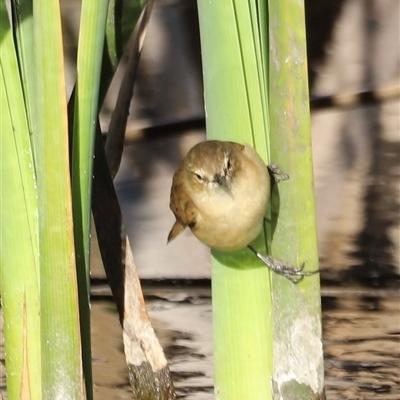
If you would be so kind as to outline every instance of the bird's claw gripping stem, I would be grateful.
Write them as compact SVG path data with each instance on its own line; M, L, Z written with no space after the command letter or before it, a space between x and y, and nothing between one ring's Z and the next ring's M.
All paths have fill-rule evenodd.
M270 256L262 254L256 251L252 246L248 246L249 249L269 268L276 273L283 276L291 281L291 282L296 283L300 282L305 276L310 276L319 272L319 270L309 271L304 271L305 264L303 262L302 266L297 268L286 264L281 262L274 259Z
M267 166L267 167L270 173L274 179L276 183L278 183L283 180L287 180L290 179L289 175L282 171L276 164L273 163Z

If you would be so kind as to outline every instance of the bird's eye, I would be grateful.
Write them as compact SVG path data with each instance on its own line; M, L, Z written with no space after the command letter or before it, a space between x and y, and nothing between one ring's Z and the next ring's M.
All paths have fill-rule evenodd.
M232 163L230 157L229 159L228 157L226 166L228 171L231 171L233 167L232 168Z
M201 174L195 173L195 175L197 179L197 180L202 181L203 179L204 178L200 175Z

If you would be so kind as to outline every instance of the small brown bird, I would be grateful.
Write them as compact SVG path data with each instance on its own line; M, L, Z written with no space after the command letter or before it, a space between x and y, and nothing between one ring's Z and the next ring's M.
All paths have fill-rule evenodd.
M218 141L211 140L200 143L193 147L182 161L174 175L171 191L170 207L176 218L175 222L168 236L168 243L188 227L199 240L211 248L223 251L233 251L247 247L271 269L296 283L305 276L316 272L303 271L303 267L295 268L284 264L256 251L250 244L260 234L270 195L270 176L267 168L263 161L252 147L232 142ZM274 164L268 167L276 181L290 178L286 174L282 173Z

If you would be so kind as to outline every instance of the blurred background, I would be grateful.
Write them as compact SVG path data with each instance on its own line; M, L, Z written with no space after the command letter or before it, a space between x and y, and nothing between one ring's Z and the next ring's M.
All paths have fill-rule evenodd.
M209 277L209 252L188 232L170 245L165 245L167 235L174 219L168 207L171 177L179 161L194 144L205 139L200 45L195 1L156 0L140 63L129 125L123 164L116 179L116 185L140 275L147 278ZM312 129L320 254L323 279L341 281L345 279L360 280L372 285L389 284L400 274L399 167L399 98L373 104L357 104L348 108L332 107L314 110L312 114ZM334 0L321 2L306 0L310 90L313 96L336 95L359 92L389 86L399 87L399 2L395 0ZM116 92L111 90L103 111L103 130L107 130L108 116L114 105Z
M312 134L322 292L326 382L328 399L377 399L388 400L400 398L400 301L399 293L400 269L400 98L394 97L375 103L357 103L350 107L315 108L312 112ZM175 219L168 207L172 176L180 160L193 145L205 139L201 58L196 0L156 0L139 66L122 164L115 183L150 315L166 353L180 397L195 400L213 400L212 335L212 319L210 285L210 252L187 231L167 246L165 240ZM310 91L312 97L347 94L390 87L398 88L400 83L400 1L394 0L305 0ZM105 312L113 304L100 296L93 303L94 356L100 360L94 366L98 399L127 398L129 390L121 347L120 332L115 316ZM106 132L122 73L116 77L103 108L101 125ZM103 283L104 273L94 245L92 277ZM65 1L64 17L73 27L77 22L77 8ZM109 332L110 342L104 342L104 332Z
M312 112L312 132L320 262L323 303L323 321L327 399L374 399L389 400L400 399L400 178L400 100L397 95L377 102L359 102L349 107L314 108ZM196 0L156 0L139 66L122 164L115 183L150 315L169 360L180 398L195 400L213 399L212 362L212 325L210 283L210 252L187 231L167 247L166 239L174 220L169 204L171 180L178 163L192 146L205 138L201 59ZM312 97L334 95L400 87L400 0L305 0L310 90ZM120 399L131 398L122 349L121 332L106 286L105 276L93 234L92 264L93 292L92 306L94 359L96 399ZM80 0L63 0L62 5L64 30L68 37L66 44L67 82L72 90L79 21ZM101 120L102 128L106 132L122 75L122 68L114 81L103 108Z

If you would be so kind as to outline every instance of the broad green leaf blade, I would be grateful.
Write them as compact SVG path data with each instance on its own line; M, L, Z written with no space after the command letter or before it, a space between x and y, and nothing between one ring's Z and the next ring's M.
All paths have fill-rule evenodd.
M249 3L240 1L220 2L209 4L205 1L200 0L198 4L202 45L203 69L207 70L204 80L205 88L206 115L207 129L210 138L232 138L232 132L240 131L240 136L236 140L253 144L255 140L265 141L264 133L268 127L268 122L262 110L263 87L260 83L257 62L257 51L254 38ZM257 149L266 159L267 147L265 143L264 149ZM207 49L208 45L214 45L213 51ZM219 128L223 123L225 127L223 131ZM264 139L257 139L261 135ZM218 119L213 117L219 115Z
M230 1L216 2L198 1L204 79L207 135L209 139L229 140L249 144L255 147L267 164L269 151L268 138L269 124L266 88L265 65L266 53L262 46L259 20L252 21L258 15L256 2ZM272 328L270 274L247 249L232 253L212 252L212 284L215 355L215 391L217 399L237 400L246 399L251 400L270 399L272 392L270 376L272 375ZM265 241L261 236L254 245L260 250L265 252Z
M309 119L305 48L303 3L293 0L208 2L204 0L198 0L204 76L207 130L209 138L242 142L252 144L264 159L275 162L291 176L291 180L274 186L271 208L267 215L265 231L269 249L277 259L299 266L303 260L310 263L310 268L317 268L315 217L310 144ZM322 348L321 339L319 289L317 280L313 277L304 279L306 283L296 286L288 280L275 274L270 275L263 266L252 261L244 250L235 254L213 252L213 301L214 321L216 398L225 400L242 399L298 398L319 398L322 392ZM260 252L267 244L261 236L254 245ZM304 340L295 340L299 331L304 331ZM258 348L260 357L266 360L264 367L256 357ZM266 326L264 332L256 328ZM252 369L248 369L250 358Z
M36 0L33 5L36 81L38 118L35 146L38 187L41 270L41 299L43 383L43 397L47 399L75 400L84 398L82 370L77 287L73 233L71 195L69 172L68 134L66 98L60 11L58 0Z
M26 114L19 73L12 34L5 5L1 2L0 7L0 143L0 294L3 315L7 370L7 378L8 398L40 398L41 394L40 305L39 284L39 251L36 182Z

